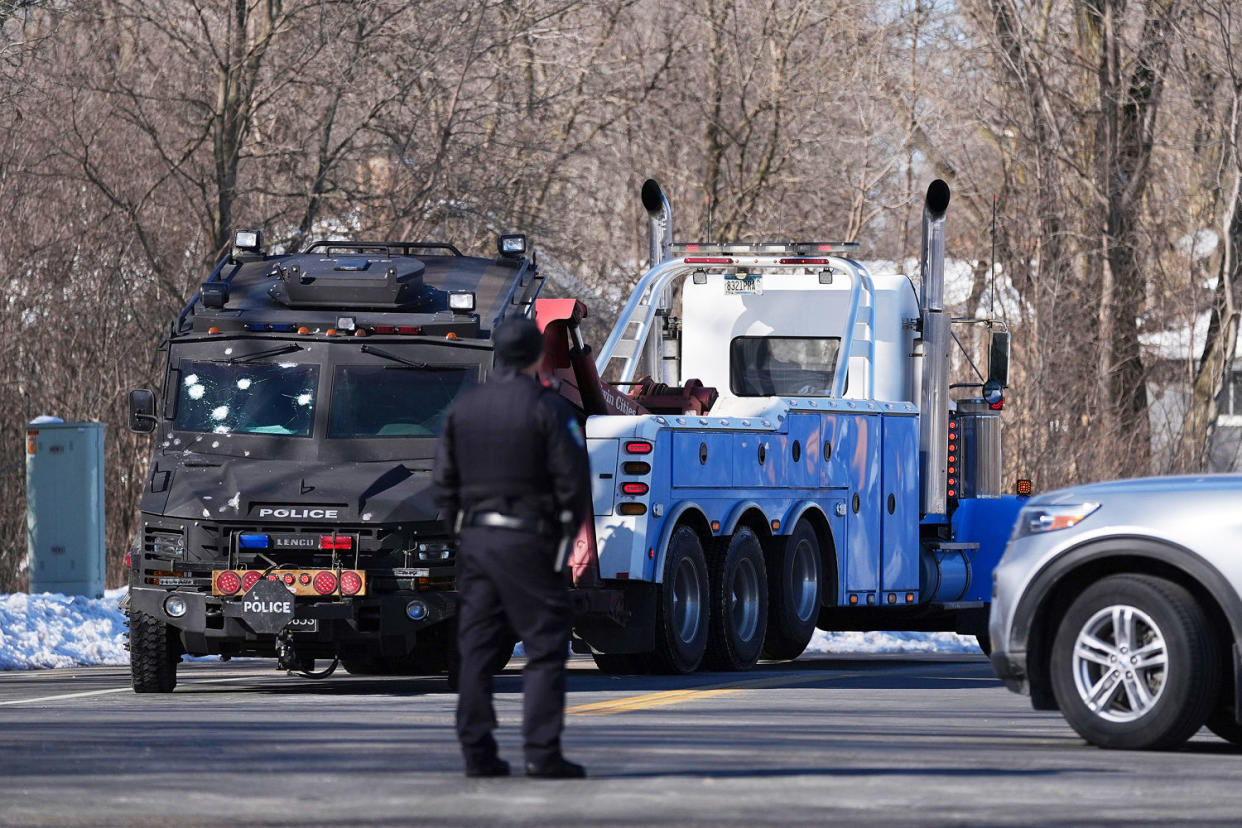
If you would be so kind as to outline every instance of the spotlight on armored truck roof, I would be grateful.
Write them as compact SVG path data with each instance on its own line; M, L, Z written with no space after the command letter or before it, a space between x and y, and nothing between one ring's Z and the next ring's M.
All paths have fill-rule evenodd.
M522 234L507 234L499 236L498 243L499 253L504 256L520 256L525 254L527 247L526 235Z
M238 230L235 235L234 245L238 250L250 252L258 252L262 247L262 230Z

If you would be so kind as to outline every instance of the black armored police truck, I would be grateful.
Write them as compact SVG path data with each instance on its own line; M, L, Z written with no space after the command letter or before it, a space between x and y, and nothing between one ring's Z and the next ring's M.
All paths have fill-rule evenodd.
M310 673L316 659L339 660L349 672L415 674L447 670L452 651L454 549L449 527L429 499L436 436L448 405L463 388L483 380L492 364L491 329L507 316L530 315L543 283L522 235L500 235L496 258L467 257L451 244L436 242L317 242L298 254L265 253L260 231L244 231L177 318L159 347L165 366L161 393L138 389L130 394L130 428L156 434L156 446L141 500L141 527L127 557L131 584L127 600L133 685L138 692L171 692L181 655L276 656L280 668Z

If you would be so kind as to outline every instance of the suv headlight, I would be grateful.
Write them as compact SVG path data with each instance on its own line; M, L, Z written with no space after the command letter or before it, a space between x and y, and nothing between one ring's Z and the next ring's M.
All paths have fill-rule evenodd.
M1065 504L1032 506L1022 510L1014 530L1014 538L1069 528L1077 524L1100 508L1100 504L1091 502Z

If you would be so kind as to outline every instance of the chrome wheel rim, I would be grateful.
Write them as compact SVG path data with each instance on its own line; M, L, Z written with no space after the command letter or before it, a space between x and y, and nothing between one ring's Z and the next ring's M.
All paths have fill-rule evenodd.
M816 613L819 601L819 576L818 556L810 541L803 538L793 550L793 562L792 571L793 603L797 617L800 622L806 622Z
M691 643L697 636L700 623L700 610L702 599L700 580L697 576L696 568L691 560L683 558L678 564L673 581L672 610L673 628L679 640L684 643Z
M1075 640L1072 667L1076 687L1082 701L1094 714L1107 721L1121 723L1136 721L1150 712L1158 702L1167 684L1167 647L1163 634L1150 616L1134 606L1114 605L1099 610L1086 621Z
M751 641L755 635L759 622L759 578L753 562L748 558L742 558L735 569L730 588L730 618L733 630L740 641Z

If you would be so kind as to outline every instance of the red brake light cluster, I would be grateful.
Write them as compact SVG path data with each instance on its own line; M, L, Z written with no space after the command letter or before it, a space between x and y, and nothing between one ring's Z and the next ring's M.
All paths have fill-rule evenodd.
M624 446L625 451L630 454L646 455L652 453L653 447L651 443L644 441L627 441Z
M218 575L215 582L216 588L221 594L230 595L238 592L242 587L242 579L236 572L230 571L225 571Z
M350 570L346 570L341 573L340 582L340 588L343 595L353 595L358 593L362 586L362 578L357 572Z
M299 596L325 596L339 594L348 596L365 594L366 581L364 572L356 570L346 570L340 571L291 569L272 572L265 575L259 570L249 570L237 571L229 570L213 572L213 594L227 596L244 594L262 578L282 584L292 593Z

